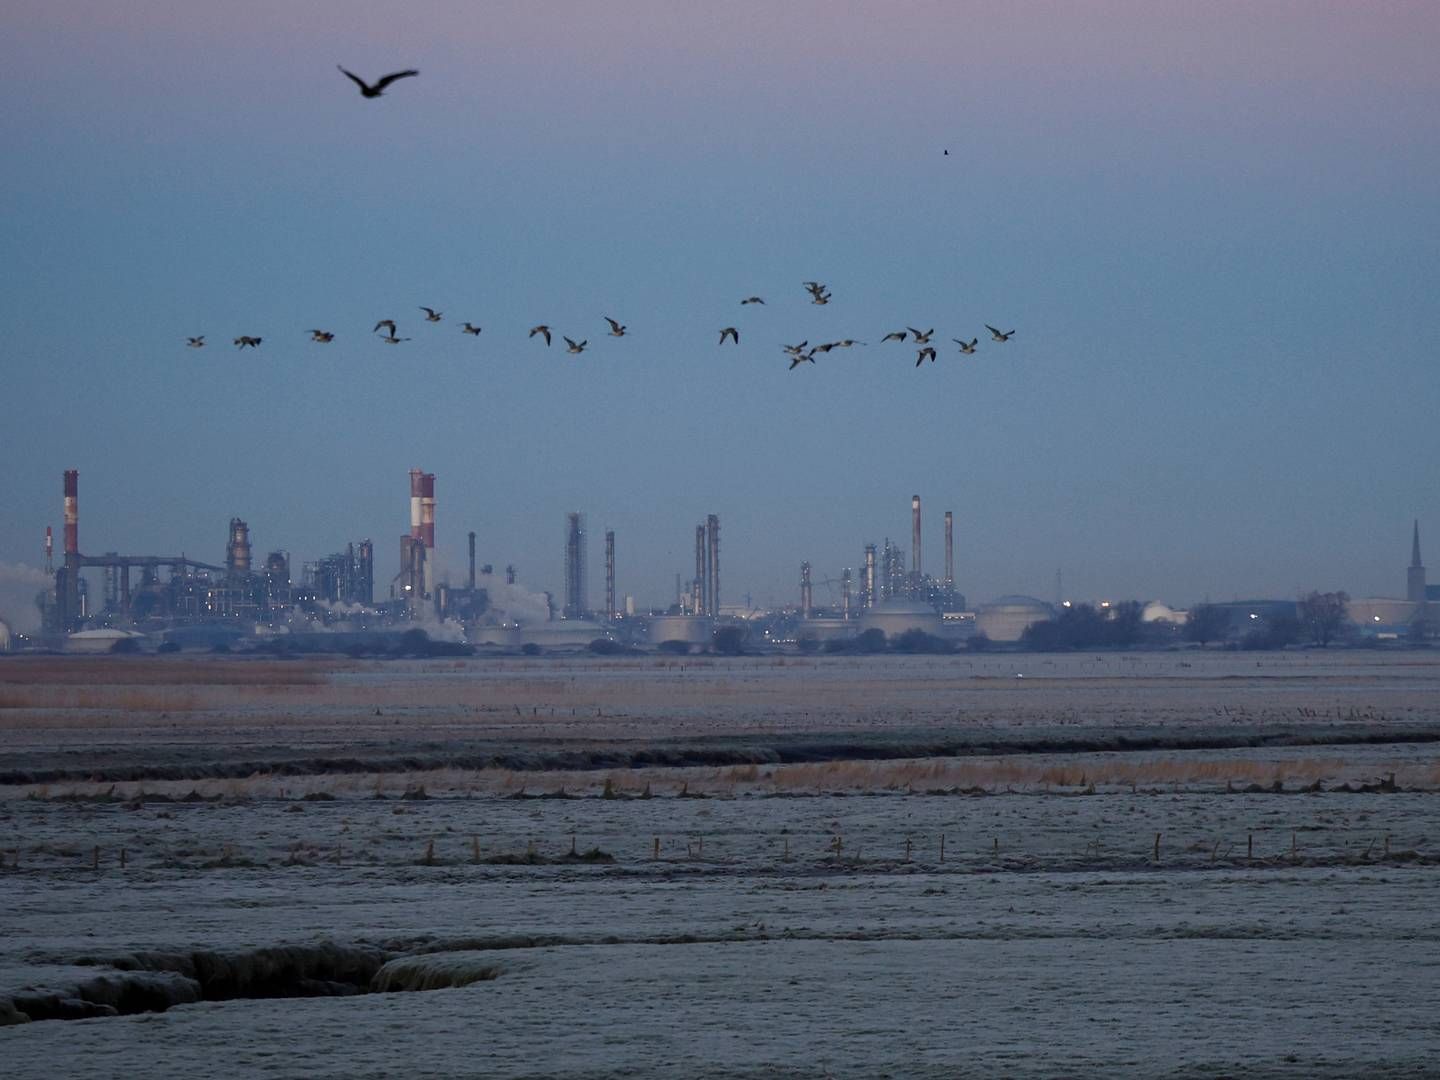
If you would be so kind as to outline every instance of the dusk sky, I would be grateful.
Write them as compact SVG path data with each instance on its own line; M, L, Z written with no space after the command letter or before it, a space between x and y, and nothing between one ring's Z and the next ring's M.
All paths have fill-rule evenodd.
M439 555L458 577L470 528L485 562L514 563L527 586L562 591L565 511L588 514L593 605L602 601L602 531L617 530L620 592L659 605L693 566L693 527L709 511L721 515L724 600L794 601L802 559L832 578L888 535L908 548L910 494L926 500L926 570L940 572L942 511L956 512L958 584L974 603L1015 591L1052 598L1059 566L1068 596L1196 601L1345 587L1354 595L1403 595L1412 517L1440 574L1440 3L1161 3L758 2L258 3L0 0L3 392L0 396L0 564L41 565L45 525L61 530L61 470L80 469L81 549L223 560L228 518L247 519L258 554L280 547L299 565L366 536L376 543L376 595L385 595L408 524L408 469L436 473ZM780 343L847 338L870 342L789 371ZM940 360L916 371L914 346L877 343L903 327L935 328ZM364 101L335 64L369 77L413 65L422 74ZM392 348L370 333L383 317L413 340ZM813 307L800 283L827 282L834 301ZM525 336L539 322L556 329L554 348ZM979 352L962 358L950 339L980 335ZM559 334L590 341L583 356L566 355ZM624 340L606 338L605 314L630 326ZM1008 344L990 342L984 323L1018 331ZM264 337L258 351L231 346L240 333ZM333 345L311 344L309 327L335 331ZM741 346L715 344L732 324Z

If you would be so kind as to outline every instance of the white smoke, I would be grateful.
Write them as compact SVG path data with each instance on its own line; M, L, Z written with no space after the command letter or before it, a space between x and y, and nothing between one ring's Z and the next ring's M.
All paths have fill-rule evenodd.
M501 575L489 575L477 579L477 585L486 589L489 600L489 608L485 622L506 622L530 625L546 622L549 618L549 606L545 595L527 589L519 585L508 585Z
M41 629L41 612L36 602L37 595L53 586L53 577L42 570L25 565L0 562L0 617L14 632L29 634Z

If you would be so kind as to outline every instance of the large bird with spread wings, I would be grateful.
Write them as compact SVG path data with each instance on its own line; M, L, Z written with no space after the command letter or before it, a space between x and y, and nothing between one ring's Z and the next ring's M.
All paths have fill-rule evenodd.
M356 84L364 98L376 98L383 95L384 90L397 80L409 77L419 76L418 70L412 69L391 73L382 77L373 84L368 84L359 77L337 64L337 69Z

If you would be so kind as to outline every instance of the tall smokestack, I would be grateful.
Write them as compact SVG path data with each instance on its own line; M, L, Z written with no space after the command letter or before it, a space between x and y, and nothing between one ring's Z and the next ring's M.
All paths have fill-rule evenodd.
M45 535L44 549L45 553L45 569L46 573L53 573L53 539L52 528L47 525Z
M571 511L567 516L566 566L566 594L563 612L565 618L581 619L586 613L586 593L584 577L585 561L585 535L583 514Z
M954 585L953 516L952 512L947 510L944 515L944 542L945 576L944 584L947 590L953 589Z
M248 524L237 517L230 520L226 557L227 569L232 576L241 576L249 574L251 567L251 547L248 535Z
M418 540L422 539L421 521L421 506L424 471L413 467L410 471L410 536L414 539Z
M78 470L64 470L64 568L57 573L57 586L56 593L58 622L61 629L67 632L78 627L80 608L80 570L81 558L78 547Z
M876 561L876 546L872 543L864 546L863 590L865 607L873 608L877 602Z
M719 539L719 516L711 513L707 516L706 529L707 534L708 598L708 613L714 616L719 616L720 602Z
M64 471L64 551L66 555L78 554L78 469Z
M421 539L428 553L435 548L435 474L425 473L421 479L421 502L420 506L421 518Z
M923 574L922 553L921 504L920 495L912 495L912 572L917 591Z
M842 617L848 621L851 616L851 596L852 570L848 567L843 570L842 577Z
M468 587L472 593L476 587L476 534L473 530L468 533L468 544L469 566Z
M617 614L615 582L615 534L613 530L607 530L605 534L605 601L607 618L615 618Z
M801 563L801 617L808 620L811 616L812 608L812 597L811 564L806 561Z
M696 526L695 537L695 576L693 589L695 614L702 615L707 613L707 564L706 553L707 549L705 527L703 523Z

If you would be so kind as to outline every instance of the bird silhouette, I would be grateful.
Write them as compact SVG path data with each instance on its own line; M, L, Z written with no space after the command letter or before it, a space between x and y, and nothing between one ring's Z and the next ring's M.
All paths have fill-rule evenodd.
M199 335L201 336L187 337L187 346L193 348L201 348L205 346L205 335Z
M443 313L425 306L420 306L420 310L426 312L426 321L433 322L438 322L442 321Z
M550 328L546 325L542 324L531 328L527 336L532 338L538 334L543 336L547 346L550 346L552 340Z
M987 329L991 332L993 339L998 342L1006 342L1017 331L1013 330L1006 332L1002 332L992 326L985 324Z
M262 338L241 335L232 341L238 348L242 349L246 347L257 347L261 344Z
M483 328L473 325L471 322L467 321L461 327L462 333L479 336Z
M844 339L834 344L838 347L843 347L847 348L858 344L863 346L867 344L862 341L858 341L854 339Z
M318 343L328 343L332 342L335 336L333 332L331 332L315 329L307 331L311 336L312 341Z
M970 341L966 342L960 339L952 339L960 348L961 354L975 354L978 343L978 336Z
M723 345L728 337L733 340L735 344L739 345L739 337L738 330L734 327L726 327L721 330L718 344Z
M337 68L357 85L363 97L368 98L375 98L381 96L386 88L395 81L404 78L418 76L418 70L410 69L385 75L373 84L368 84L356 75L337 64Z
M933 328L923 333L913 328L908 328L913 337L914 342L920 344L928 344L934 332Z
M814 349L808 352L792 354L790 366L788 370L793 370L802 363L806 362L815 363L814 356Z
M588 344L588 340L583 340L578 343L567 337L562 337L567 345L567 352L574 354L582 353Z
M741 300L741 305L758 304L764 305L765 303L764 299L758 296L751 296Z
M927 359L934 363L936 356L936 351L934 347L928 346L918 351L916 365L917 369Z
M390 335L394 336L397 331L396 322L392 319L384 319L377 322L371 333L377 332L383 328L387 329Z
M394 345L403 342L411 340L409 337L398 337L393 334L382 337L382 341L388 344Z
M618 323L617 321L609 317L604 317L605 321L610 324L610 336L621 337L625 335L627 327Z
M892 332L885 335L882 339L882 343L892 341L905 342L908 333L903 332Z
M808 344L808 339L796 345L782 345L782 350L787 354L791 356L797 356L802 354Z

